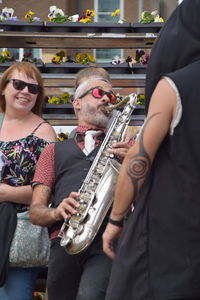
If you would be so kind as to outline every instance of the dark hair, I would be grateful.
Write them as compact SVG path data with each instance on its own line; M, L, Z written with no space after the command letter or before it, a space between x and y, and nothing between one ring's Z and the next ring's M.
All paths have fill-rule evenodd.
M18 62L13 64L3 73L0 84L0 107L3 112L5 112L6 105L5 98L3 94L4 89L5 89L9 79L12 77L12 74L14 70L18 70L19 73L23 73L28 77L36 80L39 86L40 86L40 90L36 100L35 106L32 108L32 112L38 115L42 115L42 108L44 101L44 91L43 82L40 71L39 70L34 64L27 62Z
M94 77L96 76L105 79L110 82L110 78L109 74L104 68L96 66L97 65L91 65L93 66L86 67L83 69L82 69L77 73L75 85L75 89L77 89L77 88L83 80L84 79L88 79L90 77Z

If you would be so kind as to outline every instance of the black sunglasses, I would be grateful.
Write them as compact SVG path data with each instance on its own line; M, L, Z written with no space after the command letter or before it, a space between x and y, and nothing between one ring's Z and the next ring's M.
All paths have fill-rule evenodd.
M98 87L94 87L90 89L85 92L80 96L77 98L81 98L80 99L84 97L89 93L92 93L92 96L95 98L99 99L103 97L104 95L108 95L107 96L112 104L116 103L117 98L115 94L113 92L109 92L105 91L102 89Z
M15 89L20 91L24 89L27 85L29 93L34 94L38 94L40 92L41 88L38 84L27 83L27 82L17 79L9 79L10 82L11 80L13 84L13 88L15 88Z

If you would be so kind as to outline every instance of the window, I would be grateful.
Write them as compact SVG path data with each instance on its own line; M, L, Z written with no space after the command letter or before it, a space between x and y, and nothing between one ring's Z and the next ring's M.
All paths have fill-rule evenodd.
M118 20L123 18L123 0L95 0L94 6L96 14L95 13L94 21L97 22L109 22L114 23L112 22L117 22ZM114 56L118 56L121 58L123 55L123 50L121 49L97 49L93 51L97 62L111 62ZM120 9L120 13L118 16L112 17L111 15L116 9Z
M8 50L12 57L13 55L15 59L15 60L20 61L21 61L24 55L24 53L28 52L32 53L32 58L37 58L37 59L41 58L41 49L24 48L0 48L0 50L1 52L5 50Z

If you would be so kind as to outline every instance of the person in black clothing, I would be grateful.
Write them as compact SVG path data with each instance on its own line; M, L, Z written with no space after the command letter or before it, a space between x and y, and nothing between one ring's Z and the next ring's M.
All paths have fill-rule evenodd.
M200 112L200 87L199 83L200 73L200 53L199 49L200 37L200 0L184 0L176 9L165 25L153 50L148 71L147 90L147 118L140 134L134 145L129 151L122 165L116 189L115 198L108 225L103 235L104 250L110 258L115 258L107 291L106 300L167 300L182 299L186 300L200 299L200 205L199 197L200 193L200 132L199 120ZM112 248L113 242L120 238L116 253ZM122 228L124 217L132 206L132 209Z
M78 191L95 157L106 132L106 127L110 117L105 111L105 107L116 100L112 87L109 82L102 78L97 78L94 76L84 80L78 87L75 93L73 104L78 120L78 125L74 137L46 148L44 153L37 165L33 183L34 188L33 193L33 197L30 211L30 215L32 223L51 227L51 247L47 281L48 295L48 300L53 300L57 299L62 300L104 300L112 262L104 253L102 247L102 232L105 230L106 218L91 245L84 251L79 254L73 255L69 255L60 245L59 231L64 220L77 212L78 202L75 200L79 197ZM95 149L90 152L85 152L85 134L91 130L96 130L95 143ZM111 152L123 159L130 147L126 142L114 143ZM54 196L53 207L49 207L52 191L54 191Z

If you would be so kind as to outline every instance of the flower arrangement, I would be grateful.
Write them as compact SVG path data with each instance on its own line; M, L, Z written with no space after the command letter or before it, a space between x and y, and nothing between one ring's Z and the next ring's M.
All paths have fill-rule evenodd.
M121 10L120 9L116 9L115 11L111 13L112 18L113 16L113 21L114 23L118 23L122 24L123 23L128 21L126 19L122 19L118 20L119 19L115 17L118 16Z
M112 18L113 16L113 21L116 22L118 21L118 18L115 17L118 16L120 12L120 9L116 9L115 11L111 13Z
M1 52L0 57L0 63L3 63L15 61L14 57L10 55L9 51L6 50L6 51Z
M66 17L62 9L60 9L55 6L50 6L49 11L50 9L50 14L49 12L48 17L51 22L60 23L66 22L69 21L67 15Z
M61 51L56 53L53 57L51 61L52 63L56 64L60 64L65 63L65 59L66 55L64 51L62 49Z
M55 64L62 64L66 62L71 62L85 64L94 63L95 61L95 60L94 56L86 53L78 53L75 57L75 59L73 59L69 56L66 56L65 52L62 49L61 51L55 54L52 59L51 62Z
M118 103L122 101L124 97L121 95L119 94L121 93L116 93L116 103Z
M75 62L79 63L84 64L94 63L95 61L95 60L94 56L86 53L78 53L75 57Z
M124 61L124 59L122 59L117 56L116 56L112 59L111 64L115 65L120 64L122 64Z
M141 105L145 105L145 95L142 93L138 94L137 97L136 104Z
M133 58L130 56L127 57L125 61L130 64L129 65L131 68L132 66L132 64L137 63L141 63L143 65L147 65L148 63L149 58L149 54L145 53L145 51L140 49L137 49L135 54L135 58Z
M143 65L147 65L149 60L149 56L150 58L149 54L144 53L141 57L140 59L140 63Z
M140 22L142 23L149 24L153 22L164 22L164 19L161 17L159 15L157 10L151 12L147 11L142 12L141 16L141 20Z
M69 135L68 131L67 133L60 132L57 137L58 137L58 141L63 141L67 139L68 139Z
M72 95L71 95L67 92L63 93L60 97L58 96L52 96L52 97L48 99L48 103L53 104L64 104L70 102L72 99Z
M94 17L95 13L94 14L94 10L90 10L88 9L82 13L78 19L79 22L86 23L93 23L93 21L92 17Z
M49 20L52 22L58 23L71 22L77 22L88 23L92 23L93 21L92 17L94 16L94 11L88 9L85 11L79 16L79 14L77 14L70 16L66 16L62 9L60 9L55 6L50 6L49 11L50 9L50 13L48 15Z
M35 22L40 21L40 18L36 17L33 17L33 16L35 13L33 11L29 10L29 11L24 17L24 18L28 23L32 23Z
M12 15L14 15L14 10L15 9L6 7L4 8L3 8L1 13L0 16L0 22L9 21L16 21L17 19L17 17Z
M26 61L32 63L39 63L43 64L42 60L41 59L33 58L32 57L32 53L30 52L24 52L24 54L22 60L22 61Z

